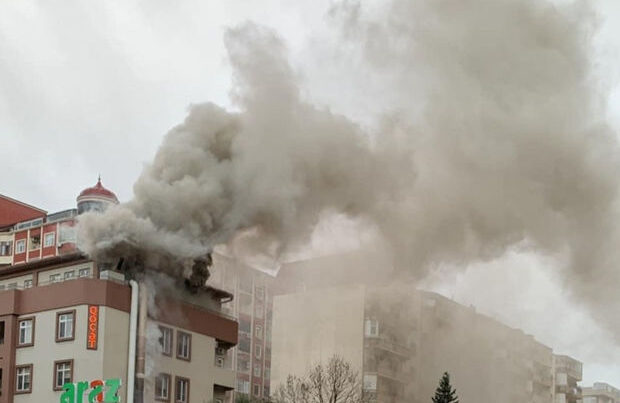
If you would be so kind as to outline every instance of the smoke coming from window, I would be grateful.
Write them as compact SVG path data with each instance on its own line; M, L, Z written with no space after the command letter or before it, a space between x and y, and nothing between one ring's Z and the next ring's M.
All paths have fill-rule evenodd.
M228 30L224 39L233 73L232 111L210 103L192 105L185 120L167 134L153 162L146 167L134 187L134 200L107 210L103 215L85 214L79 221L80 248L95 258L140 255L148 262L198 257L243 233L252 232L259 248L270 248L276 255L304 245L321 219L330 214L343 214L376 231L392 253L396 269L420 279L437 263L463 264L497 258L513 245L526 245L543 253L563 256L565 280L578 300L586 302L606 323L618 328L616 288L619 283L617 221L618 162L616 137L606 122L606 95L603 84L594 76L592 42L597 19L585 1L557 4L539 0L449 0L427 1L391 0L367 9L364 3L345 1L334 5L328 17L338 33L337 48L349 51L357 63L349 78L358 84L354 94L342 93L342 97L367 94L366 104L374 105L373 125L364 125L309 101L288 59L284 38L267 28L248 23ZM322 68L330 69L328 58Z

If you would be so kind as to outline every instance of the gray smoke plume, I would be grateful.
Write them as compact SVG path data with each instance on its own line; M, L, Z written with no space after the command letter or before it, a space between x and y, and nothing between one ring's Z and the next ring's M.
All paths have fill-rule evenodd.
M342 34L339 45L359 58L351 76L363 75L355 94L368 88L366 103L376 106L375 129L365 130L349 119L311 104L301 96L301 84L288 62L283 41L270 30L251 24L228 30L225 40L235 81L231 96L237 110L229 111L210 103L192 106L185 121L167 134L154 160L135 183L133 200L99 215L84 215L79 224L80 248L97 259L138 254L147 262L198 257L246 230L255 230L265 245L275 245L278 253L303 244L325 213L345 214L377 229L392 250L398 268L420 278L437 263L463 263L496 258L516 244L567 257L566 280L576 296L604 315L618 282L617 257L617 141L605 121L606 95L592 72L593 55L590 42L597 22L585 0L561 5L539 0L393 0L378 4L369 13L361 2L347 1L335 5L329 15Z

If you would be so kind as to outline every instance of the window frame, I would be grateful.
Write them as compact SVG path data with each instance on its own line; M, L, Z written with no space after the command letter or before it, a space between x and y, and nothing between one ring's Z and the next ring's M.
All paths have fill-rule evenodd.
M53 232L48 232L44 233L43 240L43 246L44 248L53 247L56 243L56 235L55 231L51 231ZM48 245L47 241L50 234L52 240L50 244Z
M33 377L33 364L25 364L23 365L19 365L15 366L15 382L14 386L15 386L14 394L25 394L32 393ZM22 390L18 389L19 380L19 376L18 374L19 370L24 368L28 368L29 370L29 387L28 389L24 389Z
M57 386L57 383L58 365L67 363L69 364L70 374L70 378L68 383L72 383L73 382L74 374L74 360L72 359L64 359L66 360L62 360L54 361L53 370L52 383L53 381L53 390L55 391L59 391L63 389L64 384L61 386Z
M35 331L35 316L28 316L30 317L26 317L18 319L17 324L18 322L17 329L17 342L16 347L20 348L23 347L30 347L34 345ZM31 341L28 343L21 343L21 329L20 327L22 322L27 322L30 321L31 323Z
M33 279L25 279L23 288L25 289L32 288L34 283ZM27 285L28 283L29 281L29 285Z
M255 344L254 353L255 353L254 356L256 359L262 359L262 346L258 344Z
M27 249L26 244L26 239L15 240L15 254L21 254L26 253ZM20 245L23 245L23 250L20 251Z
M175 380L174 401L176 403L189 403L190 401L190 379L185 377L175 376ZM177 399L177 394L179 387L179 381L185 381L187 385L185 400L182 401Z
M89 267L78 268L78 273L77 278L87 278L91 277L91 268ZM82 273L87 273L83 275Z
M76 326L76 311L74 308L73 310L61 311L56 313L55 340L56 343L63 342L71 341L75 340ZM72 333L71 337L59 338L60 322L60 315L72 314L73 319L72 320Z
M177 340L176 347L176 358L182 360L187 361L191 361L192 349L192 337L191 333L186 332L179 330L177 330L176 335ZM179 355L179 349L182 338L182 336L188 336L189 343L188 344L188 356L186 357Z
M160 373L155 377L154 394L154 399L157 401L170 402L172 395L171 391L172 387L172 378L171 374L167 373ZM157 395L157 385L158 379L159 379L163 376L167 378L167 394L168 394L167 398L164 398ZM175 395L175 400L176 398L176 393Z
M171 328L166 326L160 325L159 324L159 329L162 335L161 334L161 339L160 346L162 351L162 355L170 357L174 356L173 355L172 349L174 344L174 330ZM164 348L163 342L164 334L164 330L168 332L169 332L170 336L169 348L169 352L166 352Z

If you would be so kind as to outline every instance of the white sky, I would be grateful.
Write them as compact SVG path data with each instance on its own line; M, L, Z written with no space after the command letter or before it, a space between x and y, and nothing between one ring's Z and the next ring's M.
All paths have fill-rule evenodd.
M315 98L339 111L355 114L355 100L346 100L334 105L333 88L320 88L321 73L315 71L316 61L308 61L308 51L327 31L324 16L331 0L221 0L182 0L173 2L161 0L115 0L96 2L64 0L18 1L0 1L0 158L3 168L0 183L0 192L52 212L72 207L80 190L94 184L100 172L105 185L116 192L121 200L131 199L132 186L144 163L150 160L167 130L183 120L188 104L207 101L228 105L229 73L222 41L224 28L250 19L276 29L287 40L295 64L311 87ZM554 264L538 256L512 252L503 261L471 267L463 276L440 276L440 281L429 282L429 286L529 332L561 353L573 355L585 361L585 383L603 379L620 387L620 351L584 311L571 305L558 279L548 270L541 270ZM596 41L599 56L595 63L611 89L609 119L617 128L620 124L620 92L617 85L620 60L620 1L598 0L597 5L601 15L601 29ZM497 286L484 296L476 291L491 282Z

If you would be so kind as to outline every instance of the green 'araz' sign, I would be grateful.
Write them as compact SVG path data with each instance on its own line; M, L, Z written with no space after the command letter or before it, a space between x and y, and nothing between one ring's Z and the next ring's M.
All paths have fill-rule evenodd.
M105 381L100 380L96 380L89 382L86 381L73 383L68 383L63 386L63 392L60 397L60 403L116 403L121 401L118 395L118 391L121 385L121 379L109 379ZM83 400L86 396L87 400Z

